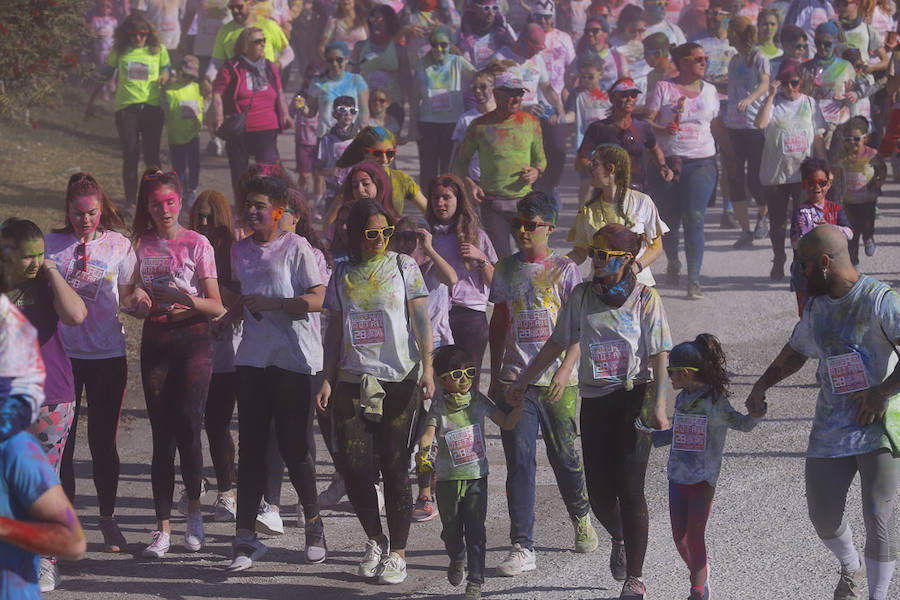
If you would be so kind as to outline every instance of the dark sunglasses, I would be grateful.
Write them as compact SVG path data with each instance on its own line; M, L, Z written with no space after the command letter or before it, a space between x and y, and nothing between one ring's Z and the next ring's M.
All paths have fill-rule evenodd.
M388 150L383 150L372 148L365 148L366 151L379 158L385 156L388 160L392 160L396 155L396 149Z
M381 104L385 104L389 103L389 100L385 97L373 97L370 102Z
M863 138L860 136L845 136L844 139L845 142L852 142L857 143L861 142Z
M475 377L477 371L476 367L466 367L468 368L457 369L449 371L441 375L441 377L449 377L454 380L461 380L464 376L471 379Z
M539 227L552 227L554 224L543 222L526 221L515 216L511 221L514 230L518 230L523 229L527 232L534 232Z
M343 106L338 106L334 107L334 111L342 115L347 114L354 115L358 114L358 109L355 107L345 106L341 105Z
M260 38L252 40L252 43L256 45L265 45L266 43L266 39L264 38Z
M629 91L617 92L613 95L626 98L630 98L634 99L638 97L640 93L638 90L627 90Z
M77 269L85 273L87 264L86 244L82 242L76 246L75 257L76 255L76 269Z
M139 31L133 31L129 34L133 37L148 37L150 31L146 30L141 30Z
M697 57L686 57L690 60L696 64L706 64L708 61L708 56L699 56Z
M375 240L382 236L385 240L389 238L394 234L395 228L394 226L388 226L383 228L377 228L365 229L364 232L366 239L371 240Z
M242 11L243 10L245 5L241 4L242 5L229 5L228 8L231 12Z
M337 57L332 57L327 59L327 62L330 63L339 64L339 65L344 63L346 59L345 57L341 56Z
M817 40L815 43L817 47L828 48L832 47L833 46L833 42L829 40Z
M620 256L624 256L628 253L624 251L608 251L603 249L592 247L588 247L588 256L592 258L597 258L602 261L607 261L611 257Z
M437 42L439 43L432 44L432 48L444 49L444 50L448 49L450 45L449 42Z
M604 31L603 29L598 27L599 28L590 28L585 30L585 33L592 35L598 35Z
M494 88L512 97L523 98L526 92L524 89Z
M804 181L806 187L810 188L817 187L823 189L828 186L829 182L827 179L817 179L809 178Z
M797 88L801 85L801 80L799 79L791 79L787 81L786 80L785 84L793 88Z

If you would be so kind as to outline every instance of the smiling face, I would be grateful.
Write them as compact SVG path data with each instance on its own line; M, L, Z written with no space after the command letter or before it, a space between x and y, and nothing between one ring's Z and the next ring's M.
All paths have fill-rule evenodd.
M181 200L175 188L168 186L162 186L153 190L148 197L148 205L147 209L154 223L157 232L168 230L177 225L177 221L178 215L181 209Z
M844 138L844 148L846 153L851 156L858 156L863 146L866 142L867 137L865 132L858 128L855 127L845 131Z
M20 281L33 279L37 277L44 260L44 241L41 237L31 240L27 240L23 242L11 252L13 259L20 267L20 271L14 279Z
M384 140L364 149L364 160L371 161L383 167L388 167L396 155L396 148L390 141Z
M472 93L477 104L482 105L486 104L492 97L494 88L491 80L485 76L477 76L473 79L472 86Z
M245 207L245 220L249 228L253 230L254 234L268 235L277 229L284 212L283 208L274 206L268 196L257 193L252 193L248 195Z
M633 113L639 94L637 90L631 90L627 91L613 93L610 99L613 109L618 114L629 114Z
M352 189L355 200L374 199L377 197L377 186L369 173L360 170L354 173L352 177Z
M386 114L387 107L389 106L390 102L386 94L380 91L371 94L369 102L370 114L373 116L380 117Z
M831 184L828 174L821 170L816 170L807 176L803 183L806 191L808 200L812 203L817 204L821 203L825 201L826 194L830 188Z
M437 219L442 225L446 225L450 223L455 215L457 210L458 200L453 187L439 185L433 188L430 200L435 215Z
M238 23L242 25L247 23L251 14L251 4L249 0L233 0L228 4L228 8L234 20Z
M473 383L473 379L464 372L460 378L456 379L452 377L449 373L439 375L439 379L443 388L449 393L464 394L469 392ZM470 364L465 364L458 368L464 370L475 367Z
M368 23L371 34L377 36L384 35L386 32L386 25L385 20L382 14L378 12L374 12L368 18Z
M76 237L80 239L90 239L93 235L100 223L100 219L102 212L102 205L98 195L89 195L87 196L77 196L70 202L67 208L67 219L72 226Z
M386 238L383 233L376 234L374 239L369 239L369 236L363 231L362 247L363 253L371 256L383 254L386 250L388 245L389 236ZM387 219L382 215L378 214L369 218L366 224L365 230L382 230L388 226Z
M347 61L340 49L331 49L326 55L327 69L329 74L333 76L338 76L344 72Z

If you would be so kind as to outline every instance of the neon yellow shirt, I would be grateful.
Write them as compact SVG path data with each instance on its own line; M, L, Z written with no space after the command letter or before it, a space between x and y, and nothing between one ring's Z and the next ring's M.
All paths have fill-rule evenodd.
M255 19L252 25L261 29L266 40L265 51L265 58L274 63L277 57L289 43L283 29L274 21L267 18ZM231 20L220 28L216 36L213 49L212 57L216 59L227 60L235 55L235 45L238 38L245 26Z
M159 51L154 55L148 47L130 48L121 55L114 49L108 55L106 61L107 66L118 69L118 83L115 101L115 110L120 110L132 104L144 103L155 106L160 106L160 92L159 77L162 70L170 65L168 52L164 46L160 46Z
M167 136L169 144L181 145L187 143L199 135L202 124L204 102L197 82L192 82L187 84L175 83L166 89L167 110L166 121Z

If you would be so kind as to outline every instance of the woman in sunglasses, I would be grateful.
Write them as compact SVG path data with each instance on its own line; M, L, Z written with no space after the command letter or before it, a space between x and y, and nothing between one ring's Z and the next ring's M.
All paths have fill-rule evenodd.
M402 128L405 118L404 102L407 96L407 91L410 87L410 69L407 54L395 40L401 28L397 14L392 7L383 3L372 8L368 16L369 38L356 44L353 49L351 60L354 70L364 78L370 88L381 87L388 90L394 102L388 108L388 112L396 118Z
M213 351L209 319L224 313L218 286L214 250L207 238L177 224L182 202L180 182L177 174L147 170L142 178L132 229L138 262L134 277L140 292L140 311L150 311L144 323L141 342L141 367L144 392L153 440L151 478L157 525L150 545L141 553L147 558L163 558L170 548L170 519L174 488L174 448L179 450L182 477L186 490L188 515L183 546L191 552L199 551L205 542L200 505L203 457L201 444L203 413L211 376Z
M852 63L837 56L838 44L844 44L844 35L836 22L826 22L816 27L814 40L816 52L814 58L801 64L802 91L817 100L827 126L825 137L826 148L830 146L832 134L837 126L847 121L850 117L850 104L845 97L847 89L855 83L856 73Z
M227 116L244 113L246 118L243 132L234 132L226 140L226 147L233 188L250 163L251 154L257 163L273 164L279 161L277 142L278 134L295 126L284 98L279 70L265 56L266 37L259 27L248 27L241 32L235 45L236 54L219 70L213 85L214 126L217 132Z
M318 122L316 133L319 139L323 138L336 123L333 113L333 101L340 96L350 96L356 100L356 106L359 111L358 122L360 127L365 127L368 122L368 110L369 90L365 80L359 74L347 72L350 52L346 43L342 41L331 41L325 47L325 58L327 65L325 75L314 80L310 88L308 102L300 111L307 117L318 115Z
M602 68L597 86L607 91L618 79L628 77L628 67L627 62L617 50L609 47L608 42L608 35L603 21L595 16L587 19L584 29L584 34L579 41L576 47L576 56L580 57L590 54L598 56L602 61ZM579 61L575 61L568 67L567 80L567 87L571 89L575 88L575 81L579 74L578 69Z
M784 26L792 25L798 27L804 31L808 39L813 39L818 25L838 18L831 0L793 0L790 4L783 20ZM813 53L809 52L804 58L811 58Z
M76 427L81 407L82 393L86 395L88 415L88 437L105 551L117 552L123 549L125 542L114 516L119 475L119 457L116 444L116 434L127 381L127 371L124 327L119 318L120 308L124 313L134 303L134 285L132 280L136 259L130 240L121 233L126 227L114 206L95 179L88 173L78 173L70 177L66 192L65 226L45 236L45 253L56 265L63 278L85 303L87 310L86 320L78 326L63 323L59 329L60 338L71 360L74 379L74 414L69 436L62 456L61 479L68 495L75 497L75 479L73 460L77 438Z
M818 104L811 98L801 92L801 73L800 62L792 58L786 58L781 64L776 79L770 84L768 94L755 119L755 125L764 130L764 143L759 173L770 222L769 238L772 245L774 257L770 277L774 281L780 281L785 277L784 267L786 259L785 242L788 205L797 204L801 201L802 190L800 164L810 156L825 158L824 134L826 130L826 123Z
M700 44L688 42L672 50L673 61L679 70L678 76L670 80L660 81L649 95L647 120L653 125L660 146L674 175L671 182L661 182L651 193L660 208L660 214L671 230L663 240L663 246L668 260L667 271L667 283L674 286L678 284L681 265L678 259L679 241L679 229L683 222L688 276L687 292L690 298L702 298L699 281L704 249L704 217L717 180L716 161L716 142L727 157L732 154L726 128L718 117L720 108L719 96L714 85L703 80L708 60L706 52Z
M571 345L580 344L578 380L582 401L580 430L591 434L581 436L587 490L594 513L612 537L611 572L616 581L624 581L621 598L643 598L645 593L642 571L647 545L649 521L644 482L650 447L649 441L639 440L634 424L637 418L653 428L668 429L665 399L667 355L672 347L670 331L661 299L656 290L636 281L632 265L641 248L641 236L616 223L610 223L595 232L589 250L594 271L593 279L576 286L561 309L551 336L507 393L514 398L521 398L528 384L534 381ZM645 405L645 397L652 400Z
M114 35L114 46L99 74L102 80L97 82L88 100L85 112L85 119L92 117L95 98L107 81L117 73L117 88L115 100L115 124L122 146L123 165L122 174L126 201L130 206L135 203L138 187L138 163L142 153L145 166L161 164L159 152L164 121L164 115L161 105L161 90L169 78L170 59L166 47L162 45L157 31L143 11L134 11L116 29Z
M411 119L408 140L418 140L420 172L419 181L430 181L439 174L449 172L452 147L452 136L458 119L465 110L464 99L476 70L462 55L451 53L452 29L442 25L434 28L429 37L431 50L417 62L415 73L415 82L411 91Z
M348 495L368 539L357 573L366 579L378 578L381 583L398 584L406 579L405 553L412 510L412 502L408 469L411 454L410 435L421 399L431 398L435 388L431 361L432 331L426 307L427 290L415 259L388 250L388 241L394 233L393 218L375 201L363 200L353 203L348 219L349 261L337 266L326 291L324 307L332 314L325 337L324 380L316 399L320 411L331 410L335 437ZM383 533L375 487L380 472L384 482L388 537Z
M516 36L500 11L498 0L473 0L467 4L468 8L463 15L456 42L460 52L475 68L480 70L486 67L495 53L503 47L514 43Z

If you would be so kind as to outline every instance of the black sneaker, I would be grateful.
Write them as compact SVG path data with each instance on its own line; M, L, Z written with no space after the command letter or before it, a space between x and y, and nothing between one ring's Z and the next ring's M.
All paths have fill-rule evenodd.
M770 280L774 282L778 282L782 281L785 277L784 267L784 263L777 261L775 261L770 272Z
M754 238L754 234L749 231L743 231L737 241L731 246L735 249L745 249L749 248L753 246Z
M732 211L724 211L720 223L720 227L728 229L735 229L739 228L739 224L738 224Z
M875 255L877 248L874 238L871 237L864 240L864 249L866 256L871 257Z
M627 574L627 562L624 541L611 540L610 571L615 581L625 581Z
M448 566L447 575L448 582L453 586L457 586L462 582L466 575L467 571L467 563L465 558L460 560L452 560Z
M673 262L668 262L666 272L666 285L673 287L677 287L679 282L679 275L681 268L681 264L678 260Z

